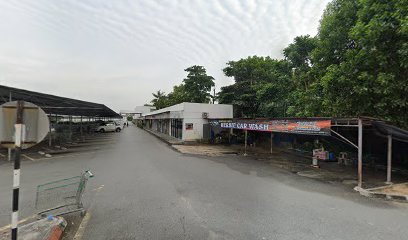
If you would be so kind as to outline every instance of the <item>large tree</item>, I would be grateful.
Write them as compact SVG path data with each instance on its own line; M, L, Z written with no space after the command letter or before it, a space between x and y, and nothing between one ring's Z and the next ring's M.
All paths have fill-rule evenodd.
M231 61L227 63L227 67L223 69L226 76L234 78L236 84L221 88L219 95L219 103L225 103L234 104L236 113L238 117L284 116L286 111L287 99L286 95L291 87L290 78L290 67L287 61L271 59L270 57L264 57L253 56L235 61Z
M195 65L184 70L189 73L188 74L181 84L173 86L173 91L166 95L165 93L160 90L153 94L154 98L151 102L157 109L160 109L166 107L184 102L209 103L213 97L210 92L212 87L215 85L214 80L212 76L207 75L206 70L203 66Z
M245 82L238 82L232 85L221 87L221 91L219 92L218 97L219 103L224 104L230 104L234 105L234 116L239 117L256 117L258 114L259 102L256 98L256 91L253 86L249 85Z
M314 87L313 85L317 80L312 71L313 65L312 52L316 49L318 42L318 38L307 35L305 36L299 36L294 39L293 43L289 44L283 51L285 58L289 63L291 69L292 91L288 93L289 101L288 99L289 104L286 109L288 116L312 116L317 112L315 107L314 109L316 99L313 98Z
M313 62L311 56L312 51L316 48L318 42L316 38L308 36L301 36L295 37L294 42L290 44L283 51L285 58L289 63L292 69L292 73L293 81L297 88L303 90L307 90L314 79L310 74L310 71L313 65Z
M354 79L352 92L358 97L355 108L359 113L387 119L399 123L397 124L408 126L408 16L408 2L399 0L378 1L372 0L360 0L357 22L350 32L351 37L356 43L356 48L348 52L345 72ZM364 102L364 104L358 104L358 102Z
M183 80L183 87L185 92L186 98L189 102L204 103L209 103L211 98L211 88L215 86L214 79L212 76L207 75L206 70L203 66L194 65L184 70L188 73L187 77Z
M151 100L151 102L156 109L160 109L168 106L168 100L167 96L164 91L158 90L157 92L153 93L152 94L154 98L154 99Z
M317 37L318 38L317 45L312 54L312 60L314 63L314 68L317 72L318 76L322 76L330 65L337 64L337 65L344 61L348 49L352 49L355 45L355 41L351 38L350 33L351 28L355 26L357 20L358 0L334 0L327 5L327 6L320 21Z
M406 126L408 107L407 97L408 93L407 71L408 54L407 41L408 37L407 24L407 2L396 0L383 1L365 0L354 1L350 0L333 1L323 17L319 33L319 45L313 54L315 61L314 70L320 78L319 89L321 100L321 114L332 116L354 116L365 115L387 119Z
M190 100L189 98L184 84L179 84L181 85L176 85L173 87L173 91L171 92L167 95L168 99L168 106L169 106L177 104L184 102L190 102Z

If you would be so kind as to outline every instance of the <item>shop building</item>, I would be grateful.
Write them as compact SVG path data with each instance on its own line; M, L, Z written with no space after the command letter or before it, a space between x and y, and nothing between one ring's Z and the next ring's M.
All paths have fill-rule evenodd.
M179 104L148 113L143 114L141 118L142 119L144 128L161 133L166 134L184 141L194 141L203 139L204 133L203 129L209 123L209 119L233 119L233 106L226 104L215 104L193 103L184 102Z

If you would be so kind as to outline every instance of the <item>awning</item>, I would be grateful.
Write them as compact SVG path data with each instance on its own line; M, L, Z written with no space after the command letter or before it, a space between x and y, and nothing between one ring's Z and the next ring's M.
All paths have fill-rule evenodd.
M290 133L298 134L315 135L319 135L328 136L331 134L330 130L331 124L331 120L328 118L280 118L278 119L209 119L209 124L213 126L219 126L222 128L237 129L253 131L273 132Z
M52 95L36 92L20 89L0 85L0 104L2 104L9 101L10 94L13 101L17 100L21 100L33 103L40 107L48 114L69 115L74 116L97 117L104 117L121 118L121 116L113 110L102 104L95 103Z
M390 135L394 139L405 142L408 142L408 131L402 129L392 125L387 124L381 121L375 121L371 123L374 127L377 133L378 134L384 137L386 137Z

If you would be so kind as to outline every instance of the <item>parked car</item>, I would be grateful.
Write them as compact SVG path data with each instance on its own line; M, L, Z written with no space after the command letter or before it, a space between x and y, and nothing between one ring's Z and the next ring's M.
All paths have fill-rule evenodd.
M122 129L122 127L113 122L108 122L110 123L102 123L94 130L97 132L102 132L100 133L107 132L120 132Z

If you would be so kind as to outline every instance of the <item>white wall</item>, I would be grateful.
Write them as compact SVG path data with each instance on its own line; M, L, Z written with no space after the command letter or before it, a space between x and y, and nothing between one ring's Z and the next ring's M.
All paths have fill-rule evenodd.
M183 140L197 140L203 138L203 125L208 123L208 119L202 119L202 113L204 112L208 113L209 118L233 118L233 106L224 104L211 104L189 103L184 103L184 110L183 114L184 118L183 123ZM193 130L186 130L186 123L193 123Z
M192 140L198 140L203 138L203 125L208 123L208 119L203 119L203 113L208 113L208 118L233 118L233 106L225 104L213 104L191 103L181 103L176 105L175 105L152 112L143 114L146 119L170 119L168 118L177 119L183 119L183 124L182 139L187 141ZM193 130L186 130L186 123L193 123ZM155 130L155 126L152 128Z
M183 111L184 107L184 103L180 103L169 107L164 108L148 113L143 114L142 116L148 117L151 116L156 115L161 113L177 111Z
M194 119L195 118L199 115L199 117L202 117L202 113L204 112L208 113L208 118L233 118L233 107L232 105L224 104L213 104L191 103L183 103L184 105L184 117L188 119L191 115Z
M183 123L183 133L182 139L185 140L198 140L203 138L203 124L209 123L207 119L202 119L200 114L200 118L184 118ZM192 123L193 125L193 129L191 130L186 130L186 124L188 123Z
M134 108L134 112L142 113L142 114L151 112L154 107L148 106L137 106Z

